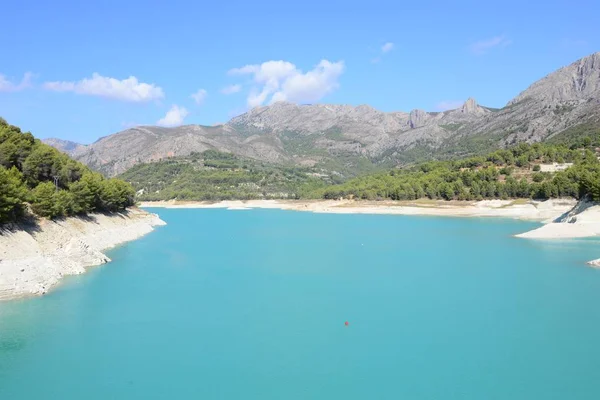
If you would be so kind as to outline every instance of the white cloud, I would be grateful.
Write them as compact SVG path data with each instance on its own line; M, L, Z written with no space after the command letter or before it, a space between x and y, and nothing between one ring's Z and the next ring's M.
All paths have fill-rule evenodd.
M242 87L240 84L234 84L227 86L222 89L221 88L221 93L227 95L237 93L241 91Z
M30 72L26 72L21 81L22 82L16 83L11 82L5 75L0 74L0 92L14 92L23 90L32 86L31 81L34 75Z
M394 43L390 42L386 42L381 48L382 53L387 53L392 50L393 50L394 46Z
M442 101L437 104L436 105L436 109L439 111L444 111L456 109L462 106L464 102L463 101L455 100L445 100L447 101Z
M184 107L180 107L176 105L173 105L163 118L157 121L157 125L166 127L170 127L182 125L185 118L189 113Z
M470 50L475 54L481 55L486 53L493 48L498 47L505 47L511 44L513 42L508 39L503 35L497 36L489 39L483 40L478 41L470 45Z
M269 95L272 93L272 90L266 86L260 91L257 89L252 89L247 99L247 103L250 108L253 108L264 104Z
M305 102L316 102L339 87L338 80L344 70L344 61L334 62L323 60L313 69L305 73L300 70L291 62L281 61L268 61L258 65L248 65L230 70L229 75L252 75L255 86L251 89L247 99L248 107L260 106L266 102L287 101L300 103Z
M43 85L45 89L60 92L73 92L79 94L103 97L113 99L132 102L145 102L164 98L164 93L162 89L154 84L139 82L137 78L131 75L128 79L119 80L114 78L101 76L100 74L94 73L91 78L85 78L76 82L70 82L66 81L60 82L47 82Z
M257 71L259 66L255 65L246 65L246 66L239 68L233 68L228 71L229 76L230 75L240 75L251 74Z
M393 50L395 46L393 42L386 42L386 43L382 45L378 51L381 53L377 56L371 59L371 63L376 64L382 62L385 55Z
M197 105L202 105L207 96L207 91L204 89L200 89L195 93L193 94L189 97L193 98Z
M280 61L268 61L258 65L249 65L239 68L234 68L229 71L229 75L254 75L255 82L263 84L274 84L298 72L298 71L295 65L289 62L278 60Z

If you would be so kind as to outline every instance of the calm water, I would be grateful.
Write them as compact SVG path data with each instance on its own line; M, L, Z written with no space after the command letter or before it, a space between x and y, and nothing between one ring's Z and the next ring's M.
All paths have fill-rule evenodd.
M589 269L582 263L600 256L598 241L581 240L562 243L525 241L510 236L536 225L508 220L314 214L269 210L156 210L170 225L109 253L115 261L81 276L69 278L63 286L42 298L0 304L0 399L410 399L600 399L600 271Z

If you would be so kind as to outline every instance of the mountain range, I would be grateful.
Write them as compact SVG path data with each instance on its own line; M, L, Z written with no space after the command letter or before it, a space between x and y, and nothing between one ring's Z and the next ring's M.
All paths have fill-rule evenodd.
M445 158L477 153L519 142L537 142L568 135L595 132L600 130L600 51L581 59L548 75L530 86L500 109L485 107L470 98L459 108L442 112L428 112L417 109L407 112L381 112L368 105L296 104L281 102L253 109L221 125L213 126L188 125L172 128L141 126L125 130L102 138L89 146L58 139L48 139L44 141L108 176L118 175L137 164L213 149L269 163L321 168L348 176L379 167L399 165L430 158Z

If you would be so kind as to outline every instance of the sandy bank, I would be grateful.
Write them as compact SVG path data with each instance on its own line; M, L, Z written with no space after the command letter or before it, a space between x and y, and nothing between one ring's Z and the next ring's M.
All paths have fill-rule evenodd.
M596 259L596 260L589 261L587 264L592 267L595 268L600 268L600 259Z
M564 239L590 237L596 237L600 236L600 206L596 203L582 201L557 221L551 222L531 231L516 235L518 237L530 239ZM595 268L600 268L600 259L588 261L588 265Z
M600 234L600 223L588 224L562 223L549 223L539 228L520 234L516 235L516 237L532 239L556 239L579 238L599 236Z
M576 238L600 236L600 205L590 202L580 202L560 219L551 223L546 224L534 230L517 235L517 237L535 239L555 239Z
M224 208L232 210L263 208L304 211L320 213L365 214L429 215L434 216L485 217L500 217L539 221L554 220L573 208L577 201L570 199L560 199L541 202L533 201L490 200L477 202L443 201L363 201L341 200L320 200L316 201L274 200L224 201L215 203L170 201L162 202L142 202L141 207L192 208Z
M532 239L562 239L600 236L600 205L589 202L578 202L573 199L553 199L545 201L512 200L486 200L477 202L457 201L376 201L326 200L309 201L275 200L225 201L216 203L171 201L161 202L144 202L141 207L192 208L224 208L232 210L259 208L267 208L324 213L357 214L388 214L463 217L500 217L543 222L542 227L515 236ZM589 265L600 268L600 259L588 262Z
M165 224L158 216L138 209L132 209L124 213L112 215L92 214L85 218L68 218L57 221L40 220L37 226L20 225L0 230L0 300L46 293L52 286L56 285L63 276L84 273L87 267L105 263L111 260L101 252L119 244L136 239L152 231L154 226Z

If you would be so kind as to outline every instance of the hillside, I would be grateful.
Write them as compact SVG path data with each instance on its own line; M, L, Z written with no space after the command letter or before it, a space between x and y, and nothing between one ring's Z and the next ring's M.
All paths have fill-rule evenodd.
M134 204L134 192L130 185L119 179L106 179L100 174L92 171L86 166L38 140L29 132L23 133L18 127L10 125L0 117L0 224L22 220L30 213L49 218L84 214L94 211L118 211Z
M600 135L580 142L575 141L569 146L536 143L532 145L524 143L484 155L447 161L430 161L413 166L365 175L340 183L340 177L309 169L287 168L264 164L211 150L203 153L135 166L119 177L129 182L136 188L140 200L189 200L310 199L415 200L421 199L448 200L516 199L580 198L587 196L600 201L600 164L598 157Z
M47 141L94 169L111 176L121 173L138 163L155 161L213 149L265 162L291 166L315 167L337 172L347 177L395 165L401 165L430 158L441 159L482 153L521 142L531 143L568 136L574 133L586 135L600 130L600 53L595 53L557 71L534 83L499 110L481 106L473 99L469 99L458 109L441 112L428 112L421 110L388 113L379 111L367 105L358 106L318 104L306 105L278 102L268 106L255 108L223 125L210 127L195 125L167 128L149 126L133 128L102 138L88 147Z
M316 197L331 199L341 198L375 200L389 199L394 200L415 200L424 198L446 200L512 199L518 198L531 199L543 199L568 197L577 198L588 196L595 201L600 200L600 164L594 145L600 143L600 136L593 141L589 139L586 147L539 144L530 145L523 143L504 150L498 150L485 156L479 156L449 161L437 161L420 164L411 168L399 169L354 178L340 185L331 186L318 191Z
M238 157L228 153L223 153L213 150L208 150L202 153L194 153L188 156L175 157L154 163L136 165L119 177L129 182L135 187L139 200L168 200L176 198L180 200L210 200L288 198L294 199L304 197L318 189L339 181L339 177L332 176L324 172L308 168L288 168Z

